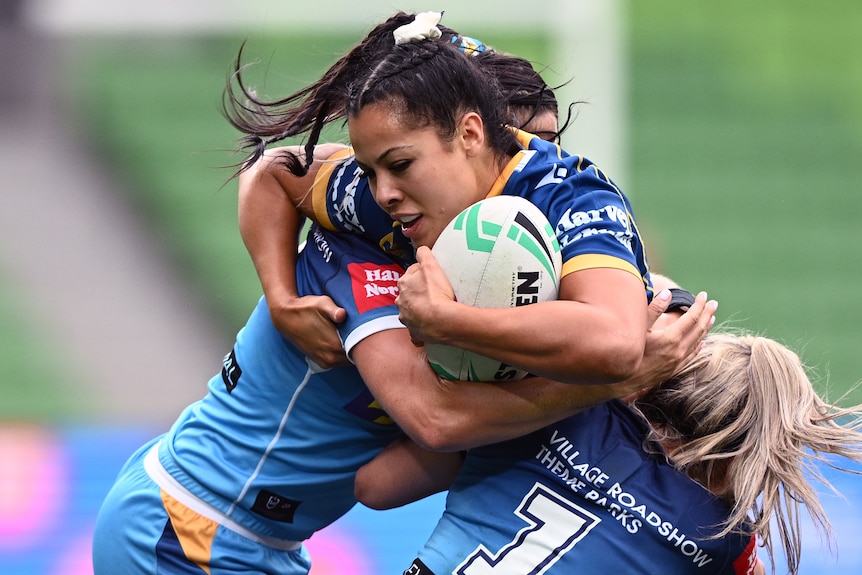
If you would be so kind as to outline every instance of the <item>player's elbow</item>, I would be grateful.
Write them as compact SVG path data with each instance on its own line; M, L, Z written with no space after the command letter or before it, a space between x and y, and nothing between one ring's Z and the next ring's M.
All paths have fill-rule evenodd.
M357 471L354 484L354 496L356 500L367 507L376 510L383 510L390 509L394 507L389 500L384 490L381 490L378 484L373 478L371 472L366 472L366 468L362 467Z
M449 452L453 451L457 451L463 448L464 440L464 436L458 436L449 429L448 426L432 426L419 429L409 435L414 442L424 449L431 451Z
M642 339L621 336L614 342L610 342L606 352L602 370L609 382L618 382L632 377L637 371L643 358L644 346L644 340Z
M369 509L381 511L395 508L395 506L390 505L383 499L378 500L371 494L366 493L362 491L355 490L355 497L357 501Z
M469 435L469 429L461 423L463 416L457 413L453 413L449 410L429 408L423 411L423 415L415 419L411 425L402 425L402 428L413 441L425 450L445 452L458 451L465 448L465 440Z
M457 384L437 377L435 392L411 396L409 401L401 403L393 416L403 431L417 444L425 450L446 452L463 450L469 445L471 436L475 433L476 414L466 406L461 394L457 392Z

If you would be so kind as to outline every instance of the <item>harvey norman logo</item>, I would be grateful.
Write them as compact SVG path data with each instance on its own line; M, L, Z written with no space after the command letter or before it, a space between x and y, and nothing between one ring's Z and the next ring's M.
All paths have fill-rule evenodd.
M370 263L353 263L348 265L353 295L358 313L363 313L376 308L393 305L398 293L397 281L404 272L400 266L393 264L382 265Z

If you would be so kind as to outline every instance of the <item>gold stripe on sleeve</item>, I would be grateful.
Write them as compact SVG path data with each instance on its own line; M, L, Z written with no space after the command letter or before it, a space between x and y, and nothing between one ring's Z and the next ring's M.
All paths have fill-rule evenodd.
M631 273L640 280L643 280L642 276L638 269L630 263L617 257L603 254L584 254L572 258L563 263L561 277L563 277L572 272L589 269L608 268L617 269Z
M312 196L312 203L315 219L320 225L326 229L334 231L338 231L329 218L327 207L327 193L330 180L334 171L341 166L344 161L352 157L353 153L353 149L348 147L340 150L333 154L328 159L324 160L315 177L311 192Z

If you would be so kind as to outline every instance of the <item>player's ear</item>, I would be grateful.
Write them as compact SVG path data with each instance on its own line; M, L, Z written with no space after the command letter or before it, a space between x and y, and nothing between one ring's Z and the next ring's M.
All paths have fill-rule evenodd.
M458 124L458 136L469 156L481 149L485 142L484 124L482 118L475 112L467 112L461 118Z

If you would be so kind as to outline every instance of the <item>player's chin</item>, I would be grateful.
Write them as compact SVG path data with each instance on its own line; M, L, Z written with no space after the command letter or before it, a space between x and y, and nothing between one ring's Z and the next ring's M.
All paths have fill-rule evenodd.
M432 247L440 233L432 234L428 232L429 227L425 225L424 218L420 218L407 227L402 226L402 233L413 245L415 249L422 246Z

